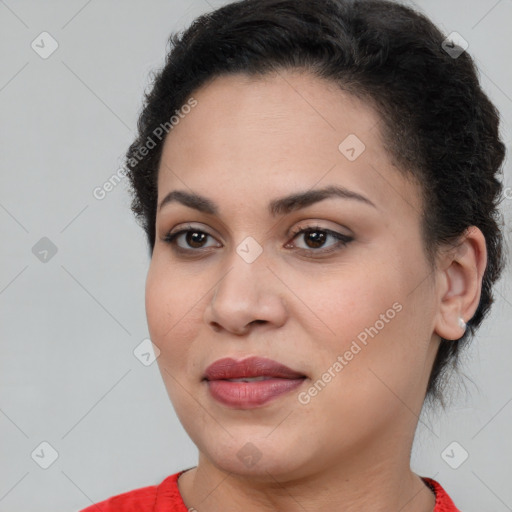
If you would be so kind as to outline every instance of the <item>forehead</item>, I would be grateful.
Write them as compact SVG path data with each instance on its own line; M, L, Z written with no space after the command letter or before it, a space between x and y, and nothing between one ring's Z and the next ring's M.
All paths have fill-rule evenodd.
M159 201L170 190L188 188L214 199L232 193L244 201L249 196L281 196L294 190L334 184L338 184L363 192L379 205L394 208L400 216L412 208L419 212L420 200L418 187L407 179L394 167L381 139L381 119L379 113L367 103L342 90L334 83L298 71L280 71L274 74L256 78L241 74L218 77L193 93L197 104L173 129L166 138L160 166L158 186Z

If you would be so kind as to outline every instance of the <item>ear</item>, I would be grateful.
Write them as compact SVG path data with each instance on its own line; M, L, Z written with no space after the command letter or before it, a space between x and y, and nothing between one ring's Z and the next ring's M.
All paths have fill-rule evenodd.
M464 329L458 323L459 316L467 323L473 316L479 304L482 285L482 279L487 263L487 253L485 237L479 228L472 226L467 229L460 242L455 248L451 248L443 254L437 270L438 310L435 321L434 332L444 339L451 340L456 340L462 337L464 333Z

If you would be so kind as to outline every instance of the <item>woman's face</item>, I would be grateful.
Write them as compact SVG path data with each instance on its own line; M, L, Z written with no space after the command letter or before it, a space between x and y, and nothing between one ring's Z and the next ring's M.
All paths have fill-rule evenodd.
M421 245L419 189L395 168L380 139L379 115L366 104L318 78L294 71L252 80L242 74L218 78L194 94L197 104L166 137L158 178L158 205L174 190L206 198L195 207L175 199L166 201L156 213L156 241L146 283L146 308L151 340L161 350L158 363L169 395L182 424L200 451L200 459L224 470L242 474L298 477L339 463L388 465L413 437L439 339L435 332L436 300L434 280ZM268 383L215 383L239 400L224 403L212 395L212 383L204 379L207 367L221 358L243 359L254 356L270 359L287 366L302 376L296 386L263 402L250 402L250 389L268 389ZM285 200L271 211L270 205L288 196L310 194L328 187L344 188L348 193L302 201ZM274 389L283 390L290 380L280 379ZM166 236L186 229L191 230L167 241ZM216 211L201 211L208 200Z

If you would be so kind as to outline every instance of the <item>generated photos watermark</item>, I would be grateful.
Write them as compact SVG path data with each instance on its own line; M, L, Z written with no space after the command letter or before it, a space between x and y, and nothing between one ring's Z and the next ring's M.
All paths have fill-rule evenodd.
M127 162L130 167L133 168L148 155L150 151L157 146L157 141L160 142L164 139L166 135L186 117L198 103L195 98L191 98L165 122L162 123L153 130L151 135L147 137L143 145L139 147L133 155ZM101 185L95 187L92 192L95 199L104 200L108 193L114 190L115 188L129 172L127 168L122 166Z
M338 356L336 360L306 391L299 393L297 399L302 405L306 405L326 387L339 372L341 372L368 343L369 337L373 339L403 308L402 304L396 302L384 313L380 314L379 319L371 326L366 328L357 335L357 340L353 340L349 348L343 354Z

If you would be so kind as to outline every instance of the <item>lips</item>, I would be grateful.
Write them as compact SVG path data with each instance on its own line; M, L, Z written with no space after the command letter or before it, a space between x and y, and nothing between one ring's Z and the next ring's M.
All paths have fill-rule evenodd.
M230 358L220 359L207 367L203 380L207 386L210 396L223 405L236 409L250 409L260 407L280 397L289 396L291 392L304 384L306 376L280 363L269 359L257 357L250 357L240 361Z
M295 379L304 378L306 376L286 366L270 359L258 357L251 357L238 361L232 358L227 358L219 359L205 369L204 380L212 381L261 377L287 379Z

